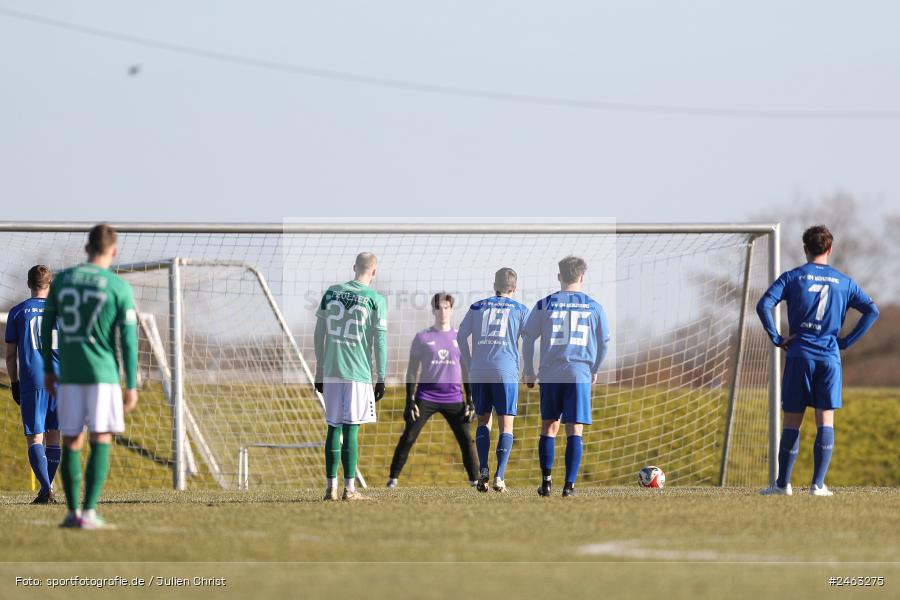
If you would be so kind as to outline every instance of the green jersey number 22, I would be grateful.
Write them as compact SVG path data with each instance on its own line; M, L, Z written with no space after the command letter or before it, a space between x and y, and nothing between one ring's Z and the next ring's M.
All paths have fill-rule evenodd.
M352 306L349 310L345 310L343 304L337 301L330 301L327 306L329 310L333 307L338 308L337 312L333 314L329 314L326 320L328 333L333 336L340 337L351 340L360 341L362 337L360 331L361 326L365 323L368 317L368 310L365 306L359 305ZM341 321L345 318L345 311L347 318L342 325Z

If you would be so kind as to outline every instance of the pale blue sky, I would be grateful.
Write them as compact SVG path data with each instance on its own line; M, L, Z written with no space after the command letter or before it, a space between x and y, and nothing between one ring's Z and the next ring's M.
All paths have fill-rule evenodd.
M900 118L877 120L760 119L641 114L536 105L390 89L231 64L124 43L0 16L0 195L4 219L271 221L300 217L419 216L603 216L625 221L739 221L804 195L810 198L844 189L883 211L900 205ZM265 60L383 78L504 93L626 103L768 110L900 110L900 5L895 2L759 1L738 6L720 2L427 2L386 0L381 2L84 2L0 0L0 6L110 31ZM126 74L132 64L142 65L138 77Z

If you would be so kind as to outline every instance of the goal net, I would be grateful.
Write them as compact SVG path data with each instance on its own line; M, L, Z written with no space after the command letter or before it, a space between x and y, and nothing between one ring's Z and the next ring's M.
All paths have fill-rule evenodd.
M133 286L139 315L139 408L126 418L126 432L115 439L110 485L116 489L318 487L324 474L324 420L321 400L312 387L314 311L329 285L351 279L353 259L362 250L378 255L378 271L372 286L386 298L388 307L388 392L377 408L378 422L360 429L360 475L382 486L403 426L404 385L409 347L415 333L433 323L429 301L434 292L448 292L457 299L452 325L457 326L471 302L492 294L493 273L506 265L520 274L514 298L528 306L557 289L557 261L573 253L588 263L584 290L605 306L613 339L598 385L593 386L593 424L585 432L581 485L632 485L640 468L653 463L665 469L669 483L684 485L757 485L768 480L772 459L770 372L773 366L771 348L755 317L754 305L771 278L774 227L506 226L205 226L147 225L120 226L119 255L113 268ZM30 266L41 263L57 270L82 262L86 225L6 225L0 231L0 313L26 298L25 275ZM437 415L422 430L401 477L402 485L463 485L467 480L456 441L444 420ZM539 393L522 385L507 476L509 485L531 484L538 480ZM0 402L0 489L25 489L30 478L20 419L13 402Z

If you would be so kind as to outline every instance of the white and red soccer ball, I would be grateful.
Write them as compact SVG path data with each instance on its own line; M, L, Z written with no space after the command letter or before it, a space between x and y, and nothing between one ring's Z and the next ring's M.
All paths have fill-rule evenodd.
M640 486L646 488L660 488L664 487L665 481L665 474L659 467L653 466L646 466L638 473L638 481Z

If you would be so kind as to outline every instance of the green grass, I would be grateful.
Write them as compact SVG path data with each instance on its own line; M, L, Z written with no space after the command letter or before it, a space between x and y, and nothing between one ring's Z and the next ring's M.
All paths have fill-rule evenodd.
M705 481L714 475L719 447L712 447L690 476L661 453L672 438L651 439L647 462L658 461L674 477L674 485L655 493L630 487L580 487L580 496L571 500L538 498L527 470L514 476L510 495L480 494L465 487L446 487L449 481L464 479L450 430L437 418L427 426L411 458L400 489L390 492L380 488L402 422L388 418L363 429L361 465L373 486L371 503L322 503L317 472L295 485L277 490L258 486L245 493L210 490L208 473L187 492L166 491L170 481L167 440L148 432L165 429L168 410L158 389L145 392L129 433L138 445L155 453L155 460L119 445L114 449L115 463L100 511L117 528L104 532L59 531L63 507L31 506L20 424L8 405L0 429L0 486L14 491L0 494L0 597L82 598L114 593L120 598L305 597L428 598L502 596L517 600L554 594L575 598L627 598L665 595L668 600L703 597L725 598L888 597L900 582L900 468L896 462L900 407L896 389L845 389L845 408L837 414L837 446L828 481L838 494L832 498L762 498L751 488L688 487L678 481ZM119 588L115 590L16 588L16 576L75 576L226 577L228 588ZM618 406L602 405L599 413L622 428L623 436L665 435L671 428L646 400L653 390L617 395ZM517 451L531 466L537 420L529 404L517 424ZM794 479L798 493L810 477L814 424L809 414ZM828 576L886 576L884 588L833 588L826 585ZM605 427L591 429L596 452L615 452ZM403 400L396 389L380 405L381 415L391 415ZM683 440L701 449L718 434L712 429ZM760 469L752 452L739 457L733 465ZM686 419L699 400L689 395L678 415ZM615 413L637 408L639 418L619 423ZM608 468L625 468L607 454ZM711 406L720 411L720 397Z
M829 575L886 575L889 589L897 589L900 551L900 490L883 488L837 488L833 498L759 497L752 488L678 488L650 491L633 488L582 489L575 499L542 499L530 488L515 488L508 494L480 494L471 489L409 488L370 490L368 503L321 502L319 489L284 492L248 493L203 492L109 493L99 510L117 528L99 533L57 529L65 510L59 506L29 506L26 493L3 496L0 524L4 539L0 559L21 564L3 566L1 590L11 590L15 575L108 574L190 576L202 574L231 578L231 594L267 591L295 597L291 590L332 594L344 584L368 598L445 597L450 589L473 594L502 588L515 598L534 597L542 585L553 584L577 597L631 597L652 591L673 598L690 598L699 593L720 597L744 597L765 592L772 597L806 597L829 591L824 578ZM73 560L92 564L51 566L44 563ZM786 563L816 563L787 567ZM282 562L311 564L260 564Z
M118 529L102 533L104 544L87 545L79 551L78 560L101 561L124 555L130 560L294 561L450 561L477 560L476 552L500 561L561 561L636 558L611 548L598 556L584 555L580 549L587 544L618 542L632 544L647 551L710 552L720 559L751 562L771 560L828 561L883 561L899 557L900 491L890 488L836 488L836 497L825 499L799 494L793 497L761 498L755 490L740 488L671 488L655 492L633 488L579 489L579 497L540 499L532 488L514 488L509 494L481 494L472 489L400 488L391 491L380 488L365 492L373 499L367 503L322 502L320 489L291 492L241 493L212 492L107 493L99 510ZM65 507L31 506L29 495L4 496L0 524L7 544L0 552L2 560L55 561L72 559L65 541L83 539L90 533L56 529ZM798 535L780 536L781 525L789 525ZM27 544L37 534L49 544ZM190 543L172 543L190 533ZM820 526L825 514L829 526Z

